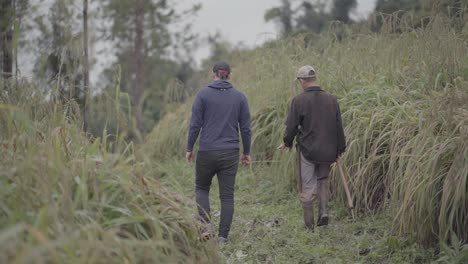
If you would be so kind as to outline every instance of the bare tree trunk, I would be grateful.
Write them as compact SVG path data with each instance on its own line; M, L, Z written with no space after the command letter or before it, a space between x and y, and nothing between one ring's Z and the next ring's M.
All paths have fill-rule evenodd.
M2 55L3 53L2 64L3 78L7 79L11 78L13 70L13 47L12 43L13 37L14 12L13 0L2 0L1 3L1 18L0 18L3 25L0 29L1 40L2 44Z
M144 51L143 43L144 25L143 18L144 20L144 6L142 0L136 0L135 7L134 22L135 28L134 51L134 74L133 101L135 108L135 115L137 128L141 131L142 129L142 110L143 104L142 99L144 92L143 82L144 74L144 65L143 61Z
M286 36L291 34L293 30L292 21L293 12L291 8L291 4L289 0L283 0L282 3L283 7L283 11L284 11L281 17L281 19L284 29L284 35Z
M16 0L14 0L13 7L14 5L15 11L15 19L17 23L14 23L13 30L13 32L19 32L20 26L22 22L22 11L20 7L21 3L17 3ZM19 71L18 60L18 54L19 44L17 43L12 49L14 56L13 60L14 64L15 87L15 89L16 89L18 82ZM19 35L15 37L19 38Z
M88 129L88 113L87 109L89 92L89 72L88 37L88 0L83 0L83 47L84 51L83 72L83 86L84 90L83 107L83 128L86 133Z

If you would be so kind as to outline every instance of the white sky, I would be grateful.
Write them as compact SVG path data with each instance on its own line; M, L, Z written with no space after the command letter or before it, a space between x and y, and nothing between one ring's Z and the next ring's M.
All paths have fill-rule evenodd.
M225 39L234 44L242 43L248 47L253 47L261 44L269 39L276 38L278 33L274 22L265 23L264 18L264 14L266 10L272 7L280 5L281 0L179 0L179 4L180 8L187 8L196 3L201 3L202 7L194 20L193 29L200 37L204 37L209 34L213 34L219 31ZM362 18L374 9L375 0L358 0L358 5L353 17ZM195 58L198 63L203 58L208 56L209 52L208 46L196 51Z

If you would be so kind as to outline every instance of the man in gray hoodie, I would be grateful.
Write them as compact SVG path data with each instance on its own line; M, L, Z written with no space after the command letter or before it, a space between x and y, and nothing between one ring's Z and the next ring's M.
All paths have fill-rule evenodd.
M209 194L212 178L217 175L219 185L221 205L221 217L219 227L218 241L222 244L228 243L228 237L234 213L234 189L239 160L239 130L242 137L243 147L242 164L247 165L251 164L250 151L251 139L250 112L246 96L232 86L229 81L231 72L230 66L225 62L217 62L213 68L213 82L198 93L193 104L191 120L188 136L186 159L190 165L194 159L193 148L201 130L200 142L196 164L196 199L200 218L206 224L210 224L210 211ZM207 232L205 236L211 236Z

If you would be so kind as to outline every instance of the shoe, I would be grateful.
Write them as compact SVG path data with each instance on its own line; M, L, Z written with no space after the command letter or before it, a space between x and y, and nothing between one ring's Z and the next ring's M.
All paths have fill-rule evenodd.
M323 214L325 215L320 216L317 223L317 226L327 226L329 221L329 218L327 214Z
M200 228L200 238L205 241L210 240L213 236L213 232L211 226L212 225L208 225Z
M222 237L220 237L222 236L218 237L218 243L221 247L222 246L226 245L230 243L230 240L228 238Z

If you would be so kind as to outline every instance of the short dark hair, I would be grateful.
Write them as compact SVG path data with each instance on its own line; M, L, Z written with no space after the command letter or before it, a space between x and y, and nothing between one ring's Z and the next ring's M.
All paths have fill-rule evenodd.
M227 80L229 78L230 74L229 72L225 72L221 70L217 72L216 71L215 75L222 80Z

